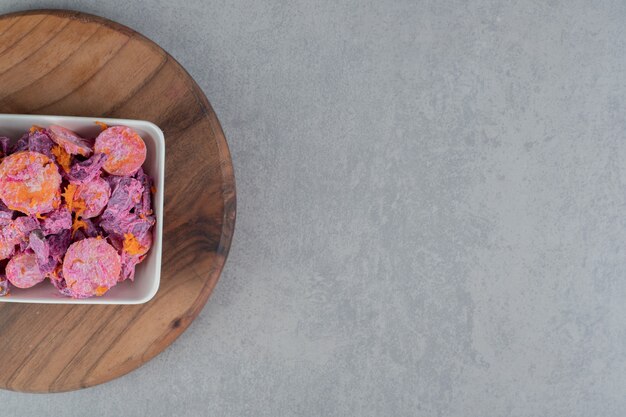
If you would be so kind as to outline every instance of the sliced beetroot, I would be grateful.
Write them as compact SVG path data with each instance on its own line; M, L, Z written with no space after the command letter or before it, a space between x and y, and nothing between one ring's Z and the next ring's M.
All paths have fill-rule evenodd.
M54 143L48 134L43 130L35 130L29 134L28 139L28 150L30 151L42 153L52 159L55 158L54 157L51 151Z
M127 279L134 281L135 270L137 265L143 260L143 256L135 255L131 255L125 252L122 252L121 257L121 273L119 281L123 281Z
M29 144L29 140L30 134L26 133L22 136L21 136L11 148L9 153L13 154L18 152L28 150Z
M14 211L9 209L0 199L0 227L3 227L9 224L12 220L14 216Z
M136 175L136 179L141 183L143 189L141 197L140 202L135 205L135 212L139 215L149 216L153 214L152 207L152 188L153 184L151 178L140 168Z
M33 230L29 235L28 243L28 247L32 250L36 257L39 264L43 264L47 263L50 254L50 250L49 245L44 236L42 230Z
M70 229L72 225L72 218L71 213L66 205L61 205L58 209L45 215L40 221L43 232L47 235L60 233L61 231Z
M74 222L72 231L73 235L73 241L81 240L87 238L91 238L101 236L102 234L100 230L93 221L95 219L78 219Z
M90 158L86 160L73 163L67 176L68 180L72 183L79 184L88 182L100 176L102 168L106 160L106 155L99 153L100 154L95 154Z
M25 217L23 216L9 222L5 226L0 229L0 260L9 258L15 251L16 245L24 249L27 245L27 238L31 231L37 228L38 224L36 220L30 217Z
M10 138L2 136L0 136L0 152L1 152L0 156L5 156L9 154L10 150L10 142L11 142Z
M49 248L49 256L59 262L61 262L65 253L71 242L71 234L70 230L64 230L60 232L60 233L48 236L47 240Z

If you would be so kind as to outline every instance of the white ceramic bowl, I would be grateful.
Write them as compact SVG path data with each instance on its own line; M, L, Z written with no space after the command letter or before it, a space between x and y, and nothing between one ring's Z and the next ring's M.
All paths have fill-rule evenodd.
M83 117L27 115L0 114L0 136L7 136L15 140L35 125L46 127L53 124L60 125L88 137L96 137L101 128L94 123L100 121L110 126L117 125L129 126L138 132L147 145L147 158L142 168L153 178L156 189L153 203L156 216L156 224L153 231L153 245L144 261L137 266L134 282L127 280L115 286L103 296L84 299L74 299L60 295L48 280L28 289L11 288L10 296L0 297L0 302L63 304L142 304L153 298L159 288L161 268L165 154L164 135L160 128L151 122L135 120Z

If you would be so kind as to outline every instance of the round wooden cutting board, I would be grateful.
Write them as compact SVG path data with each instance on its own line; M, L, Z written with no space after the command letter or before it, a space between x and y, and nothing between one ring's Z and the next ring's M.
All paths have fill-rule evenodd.
M149 120L161 127L166 137L165 194L162 277L159 291L151 302L136 306L76 305L48 305L0 303L0 388L31 392L52 392L72 390L103 383L132 371L165 349L186 329L205 304L223 268L232 238L236 208L233 168L227 144L218 120L204 94L187 72L168 54L148 39L126 27L102 18L73 11L37 10L0 16L0 113L18 113L112 117Z

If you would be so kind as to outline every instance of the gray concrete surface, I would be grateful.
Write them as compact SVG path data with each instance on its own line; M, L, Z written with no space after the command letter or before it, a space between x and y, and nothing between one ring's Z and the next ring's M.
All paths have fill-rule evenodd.
M171 348L136 372L105 385L73 393L40 396L0 392L0 415L115 416L516 416L624 416L626 410L626 154L626 3L622 1L418 1L178 2L155 0L126 6L126 1L25 1L2 1L0 12L39 7L69 7L109 17L144 33L174 55L198 81L214 105L230 142L238 183L239 212L234 246L220 283L200 317Z

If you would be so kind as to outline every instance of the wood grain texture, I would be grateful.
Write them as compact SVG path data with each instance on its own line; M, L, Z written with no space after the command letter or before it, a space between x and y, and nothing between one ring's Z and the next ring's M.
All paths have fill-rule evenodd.
M114 117L149 120L161 127L166 137L165 198L162 278L159 292L151 302L137 306L81 306L0 304L0 351L5 359L0 370L0 388L31 392L53 392L73 390L102 383L132 371L165 349L185 330L202 309L218 279L228 253L234 229L236 206L234 175L227 143L217 118L204 94L185 70L170 56L154 43L128 28L102 18L73 11L38 10L0 16L0 113L17 113Z

